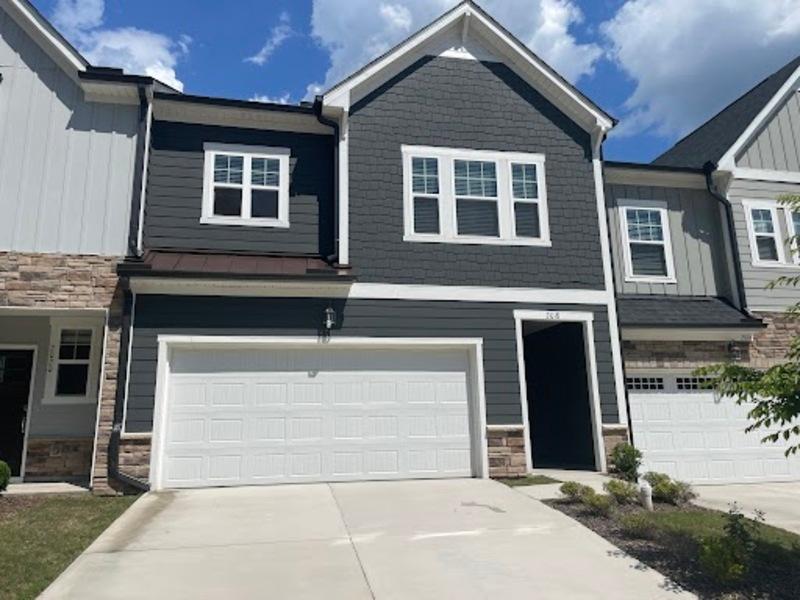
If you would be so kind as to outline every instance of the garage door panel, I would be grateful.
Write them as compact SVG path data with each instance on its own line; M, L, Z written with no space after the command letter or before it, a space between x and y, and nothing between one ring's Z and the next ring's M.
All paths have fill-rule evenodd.
M162 483L166 487L186 487L272 483L292 481L339 481L386 478L464 476L472 475L472 447L466 351L346 351L311 352L315 356L305 357L302 350L293 350L278 358L279 351L227 351L175 353L168 394Z

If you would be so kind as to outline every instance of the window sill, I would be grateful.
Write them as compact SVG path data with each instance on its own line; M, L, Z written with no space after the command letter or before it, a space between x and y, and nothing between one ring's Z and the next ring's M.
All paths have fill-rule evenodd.
M543 239L513 239L491 238L462 236L454 238L446 238L439 236L428 236L416 234L405 234L403 238L403 242L430 243L466 245L508 246L527 247L552 247L551 241Z
M201 224L230 226L263 227L281 229L287 229L291 226L288 221L277 219L255 218L248 219L232 217L218 217L210 216L199 219Z
M775 262L771 262L751 261L752 266L755 268L780 269L791 270L795 270L800 269L800 264L794 263Z
M677 279L674 277L652 277L636 276L628 275L625 279L625 283L640 283L663 284L677 284Z

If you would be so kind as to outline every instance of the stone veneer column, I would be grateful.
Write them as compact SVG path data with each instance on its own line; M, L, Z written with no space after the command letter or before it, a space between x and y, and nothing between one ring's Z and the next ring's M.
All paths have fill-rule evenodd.
M487 431L487 438L489 469L489 476L493 478L499 478L520 477L526 474L525 432L522 425L518 426L488 426Z

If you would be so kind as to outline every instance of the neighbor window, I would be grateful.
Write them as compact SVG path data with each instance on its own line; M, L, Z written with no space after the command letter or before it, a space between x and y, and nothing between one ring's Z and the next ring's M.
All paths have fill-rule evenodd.
M767 266L779 266L785 263L784 241L788 234L782 232L778 217L777 203L773 201L750 201L746 200L742 203L745 211L748 233L751 250L751 257L754 265ZM788 229L791 234L794 221L787 212Z
M667 213L666 208L653 206L649 204L639 205L625 205L621 207L621 222L626 258L626 274L628 279L667 282L674 279Z
M99 326L90 319L53 319L51 325L51 342L48 361L45 403L71 403L92 402L96 399L97 375L99 368Z
M800 247L798 244L798 236L800 236L800 212L790 210L789 208L785 208L785 212L789 233L791 240L789 244L792 256L792 261L796 264L800 264Z
M473 244L550 245L549 230L547 225L546 194L544 179L544 157L540 155L427 147L403 146L405 219L405 240Z
M288 227L289 177L289 150L282 148L265 148L216 144L205 144L205 173L202 218L202 223L282 227Z

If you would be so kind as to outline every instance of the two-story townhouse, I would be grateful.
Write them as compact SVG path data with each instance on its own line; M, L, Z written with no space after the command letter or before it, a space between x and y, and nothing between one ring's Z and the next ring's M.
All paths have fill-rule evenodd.
M123 318L119 393L101 398L100 427L123 426L120 447L97 444L96 466L118 463L128 482L156 488L344 480L519 475L536 465L605 469L607 452L628 433L600 152L602 141L615 122L471 1L466 0L308 105L288 106L154 93L145 177L141 252L118 268L131 293Z
M648 165L606 164L606 176L610 223L633 440L645 455L646 466L693 482L746 482L800 479L800 458L784 456L785 443L761 444L764 432L745 433L748 408L714 396L690 373L699 366L732 360L753 367L767 367L784 358L792 337L800 331L797 321L783 312L800 299L800 290L793 286L769 288L768 283L779 276L797 276L799 260L787 240L800 222L800 214L792 214L778 204L781 194L800 193L800 100L800 59L795 59L754 87Z
M128 251L132 198L137 194L137 162L142 160L146 104L140 100L155 86L151 78L126 76L120 70L92 67L26 0L0 0L0 458L10 465L14 479L38 480L49 479L89 480L96 434L109 434L96 428L98 399L112 397L116 386L117 354L122 298L115 265Z

